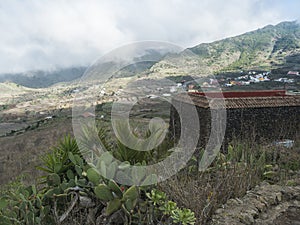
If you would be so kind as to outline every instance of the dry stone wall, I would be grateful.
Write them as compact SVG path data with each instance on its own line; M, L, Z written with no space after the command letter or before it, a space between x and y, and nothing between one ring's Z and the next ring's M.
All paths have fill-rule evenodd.
M212 219L211 225L234 225L245 224L249 225L253 224L260 225L266 225L270 224L275 225L300 225L300 179L288 182L292 185L290 186L270 185L269 183L265 182L250 191L241 199L230 199L222 208L218 209Z

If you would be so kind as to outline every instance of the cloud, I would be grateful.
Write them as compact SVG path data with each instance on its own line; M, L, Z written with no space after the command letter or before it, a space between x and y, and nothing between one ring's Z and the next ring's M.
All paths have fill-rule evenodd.
M30 0L24 1L16 0L0 1L0 72L14 72L41 69L47 69L77 65L87 65L106 52L120 46L134 41L151 40L168 41L185 47L189 47L204 42L209 42L226 37L232 36L256 29L271 23L275 24L283 20L297 18L297 11L289 10L297 1L246 0L242 1L234 0L191 0L187 1L181 0L144 0L138 1L130 0L124 1L120 0L110 1L86 0ZM288 9L285 5L289 5Z

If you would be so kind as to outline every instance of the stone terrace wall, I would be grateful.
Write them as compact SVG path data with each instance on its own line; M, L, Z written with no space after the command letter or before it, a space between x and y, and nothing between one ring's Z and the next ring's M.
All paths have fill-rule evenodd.
M266 225L270 224L275 225L295 225L300 224L300 179L293 181L293 186L287 186L271 185L265 182L250 191L241 199L231 199L225 204L223 208L218 209L212 219L210 225L230 225L247 224Z

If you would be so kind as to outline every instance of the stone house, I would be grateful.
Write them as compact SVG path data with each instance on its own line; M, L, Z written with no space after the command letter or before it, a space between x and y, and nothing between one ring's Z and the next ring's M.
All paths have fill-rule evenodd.
M274 90L272 91L233 92L226 92L222 93L212 92L182 93L176 96L172 99L172 103L170 117L170 124L169 128L171 137L178 141L182 131L188 129L190 125L182 125L182 120L179 115L185 115L195 107L199 118L191 118L191 120L198 120L199 124L199 131L192 130L189 132L199 132L199 136L198 147L205 147L212 132L213 117L220 109L226 112L226 121L216 121L220 123L226 123L226 127L223 142L223 147L234 139L239 139L251 141L265 142L269 143L277 140L288 139L293 139L300 134L300 95L288 95L285 90Z

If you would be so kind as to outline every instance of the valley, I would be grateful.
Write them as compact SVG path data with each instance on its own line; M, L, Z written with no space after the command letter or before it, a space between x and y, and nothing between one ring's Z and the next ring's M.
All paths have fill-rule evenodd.
M109 204L118 203L117 209L120 209L124 199L115 198L108 187L113 182L106 180L84 161L81 153L76 152L79 141L73 138L76 134L76 126L88 127L90 121L95 121L97 138L104 139L106 147L117 157L122 158L124 165L117 167L126 169L126 162L133 160L132 164L155 163L168 156L177 140L171 139L183 131L179 129L175 136L169 131L166 141L153 150L140 153L120 143L114 131L112 118L118 116L119 121L124 122L128 112L130 127L135 137L144 138L157 133L157 124L171 130L181 118L174 119L174 97L189 93L195 97L195 102L199 103L197 112L207 112L210 106L206 108L205 99L198 97L210 92L227 92L232 95L255 91L273 93L271 97L261 98L261 104L247 96L242 100L238 97L233 101L228 95L227 124L226 131L231 134L230 125L240 127L246 124L242 117L249 119L244 140L235 140L242 132L232 136L229 143L224 140L221 151L216 155L211 165L204 171L200 171L200 157L205 154L201 146L195 146L195 152L185 167L170 179L155 184L159 190L163 191L181 206L193 210L192 218L197 218L199 224L205 224L209 221L217 224L221 221L241 221L245 224L251 224L251 221L280 221L294 212L286 210L300 205L290 197L281 198L280 184L285 188L286 195L299 197L297 186L299 177L299 131L289 139L281 139L283 131L288 133L287 123L279 125L283 121L282 116L295 127L299 127L297 113L299 108L300 82L300 25L295 22L284 22L274 26L270 25L248 33L210 43L203 43L176 53L159 52L152 49L134 59L132 64L115 71L121 63L117 60L98 62L89 67L62 68L49 71L33 71L16 74L0 74L0 186L4 187L19 178L25 185L36 185L40 190L46 208L62 196L74 195L81 198L78 205L82 218L76 218L77 211L71 209L72 216L65 221L86 221L87 212L100 210L95 207L94 200L102 206L101 210L109 208ZM257 201L249 191L253 190L260 194L260 189L265 190L265 195L272 206L260 202L256 209L241 215L239 206ZM272 137L260 141L250 139L256 137L254 121L259 121L258 125L274 125L280 132L275 141L275 129L262 129L261 133L266 132ZM188 122L187 128L191 129L198 119L205 122L205 128L196 130L196 134L209 129L212 124L209 119L212 114L200 114ZM124 196L137 187L115 184L116 193ZM98 188L104 188L111 197L108 203L98 202L103 197ZM105 173L116 173L115 162L109 161L108 170L104 167ZM87 146L97 153L97 147L91 134ZM89 213L93 221L102 220L102 213ZM268 212L276 209L276 218L269 218L259 208ZM189 108L179 101L178 102L186 117L189 117ZM85 199L92 205L83 212L80 205ZM105 215L108 219L119 218L118 211ZM145 201L156 193L152 192L138 199ZM41 186L37 178L48 175ZM276 189L276 196L269 196L269 189ZM227 209L234 214L229 217L222 213ZM127 199L123 207L127 207L134 202ZM144 157L144 161L135 159L132 155ZM0 209L5 202L5 198L0 198ZM263 181L271 182L272 186L264 183L254 188ZM129 135L126 130L122 134L126 139ZM37 170L37 166L43 166L45 171ZM128 103L135 103L128 111ZM32 194L37 191L31 186ZM161 118L153 124L154 118ZM156 61L146 61L153 57ZM67 209L61 208L61 214ZM287 111L288 106L294 110ZM275 120L267 120L274 116ZM281 109L276 113L277 107ZM289 100L290 105L285 104Z

